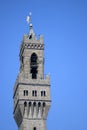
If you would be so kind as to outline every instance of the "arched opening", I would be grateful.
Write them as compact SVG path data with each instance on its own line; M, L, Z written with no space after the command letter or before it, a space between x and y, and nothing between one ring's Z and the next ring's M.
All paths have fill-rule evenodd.
M33 106L36 107L36 102L35 103L34 101Z
M41 102L39 102L38 105L38 107L41 107Z
M44 103L43 101L43 107L47 106L46 105L45 101Z
M31 107L31 102L29 102L29 107Z
M24 105L24 107L27 107L27 102L25 100Z
M31 56L30 63L30 72L32 75L32 79L37 79L37 72L38 74L37 67L38 69L37 60L38 58L36 54L34 52Z

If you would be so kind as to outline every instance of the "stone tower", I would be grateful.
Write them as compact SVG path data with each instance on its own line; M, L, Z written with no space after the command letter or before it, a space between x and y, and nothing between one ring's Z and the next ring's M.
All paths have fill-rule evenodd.
M49 108L50 108L50 79L49 75L44 76L44 41L43 36L39 36L39 38L37 39L33 29L33 26L30 20L29 21L30 17L28 15L29 25L29 34L24 35L23 38L20 49L20 68L19 73L16 80L14 87L14 93L13 97L14 101L14 118L18 126L18 129L21 130L46 130L46 120Z

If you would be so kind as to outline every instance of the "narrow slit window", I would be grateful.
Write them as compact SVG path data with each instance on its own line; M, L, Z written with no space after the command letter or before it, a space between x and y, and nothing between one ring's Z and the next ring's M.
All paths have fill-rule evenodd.
M34 89L32 92L32 96L34 96Z
M37 91L35 91L35 96L37 96Z
M46 91L44 91L44 96L46 96Z
M43 96L43 91L41 91L41 96Z
M26 90L26 96L28 96L28 90Z

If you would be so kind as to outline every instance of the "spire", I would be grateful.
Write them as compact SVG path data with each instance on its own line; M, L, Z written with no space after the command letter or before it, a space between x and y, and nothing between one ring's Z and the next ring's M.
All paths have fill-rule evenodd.
M31 38L35 39L35 34L33 29L33 25L31 21L31 17L32 13L30 11L29 16L27 16L26 20L29 25L29 39L33 39Z

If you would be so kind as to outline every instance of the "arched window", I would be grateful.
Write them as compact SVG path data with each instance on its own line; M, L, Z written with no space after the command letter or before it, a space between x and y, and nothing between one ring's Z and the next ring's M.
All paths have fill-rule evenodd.
M44 97L46 96L46 91L41 91L41 96L45 96Z
M32 96L37 96L37 91L35 90L32 91Z
M38 74L37 67L38 69L37 60L38 58L36 54L34 52L31 56L30 63L30 72L32 75L32 79L37 79L37 72Z
M36 127L34 127L33 130L36 130Z
M23 93L24 96L28 96L28 90L24 90Z

